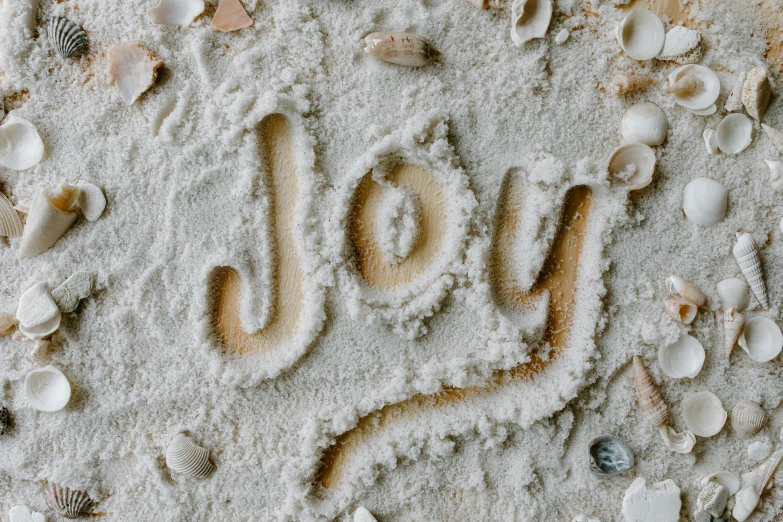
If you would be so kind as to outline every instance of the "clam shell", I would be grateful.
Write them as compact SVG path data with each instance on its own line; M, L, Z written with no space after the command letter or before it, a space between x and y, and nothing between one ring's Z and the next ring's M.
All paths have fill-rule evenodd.
M667 278L665 284L670 293L677 294L699 307L703 307L706 303L707 299L703 292L694 284L678 276L672 275Z
M783 162L770 160L764 160L764 161L770 171L770 175L769 182L770 186L777 192L783 192Z
M359 506L355 511L353 515L353 522L377 522L377 520L365 507Z
M84 182L78 182L77 185L79 192L77 199L77 205L84 218L91 222L97 220L102 214L106 206L106 199L101 189L95 185Z
M21 221L17 212L14 208L10 200L4 195L0 193L0 236L11 237L18 237L22 235L23 227Z
M12 114L8 116L0 127L0 164L10 169L20 171L28 169L38 164L44 156L44 144L34 125L25 119Z
M682 334L676 342L669 344L662 345L659 349L658 354L659 363L662 370L667 376L674 378L692 378L699 374L705 359L705 351L701 343L696 339L686 334Z
M729 496L729 490L723 485L718 482L713 481L709 481L702 489L697 499L697 509L704 511L717 518L721 516L725 509Z
M511 36L512 40L517 47L532 39L544 37L549 26L553 8L551 0L514 0L512 5L511 30Z
M720 281L716 286L716 290L720 302L721 308L724 312L735 307L738 312L744 311L749 304L750 297L748 285L742 279L734 278L730 278Z
M28 289L20 296L16 314L19 324L20 331L33 338L43 338L53 333L60 326L61 314L45 283L39 282Z
M783 132L780 131L763 123L761 123L762 128L770 139L772 140L773 144L777 149L781 153L783 153Z
M718 149L717 138L714 129L706 128L703 133L703 138L707 152L712 155L717 153Z
M716 131L717 145L722 152L729 154L737 154L749 146L752 140L752 121L743 114L733 113L726 116L719 124Z
M749 356L756 362L767 362L777 357L783 347L783 334L775 322L765 317L754 317L746 322L742 332L739 338L738 343Z
M416 34L400 32L374 32L365 37L365 52L380 60L394 64L412 67L418 67L426 65L435 59L439 54L434 45L428 40Z
M654 151L647 145L640 143L636 143L622 146L615 150L609 159L608 170L612 180L612 184L632 190L637 190L645 187L650 184L654 173L656 160Z
M757 299L764 308L768 309L769 305L766 286L763 277L758 249L754 237L750 234L740 230L737 234L737 242L734 246L732 252L744 276Z
M46 366L46 367L34 370L27 374L24 383L24 397L31 406L39 411L52 412L60 410L66 406L70 399L71 391L70 383L63 373L58 369L52 366Z
M747 72L741 72L738 76L733 88L727 99L724 107L727 112L740 112L743 106L742 101L742 93L746 76L747 76Z
M164 64L154 53L146 49L138 43L118 45L110 48L107 55L109 62L108 84L117 86L121 99L130 106L157 81L157 70Z
M46 522L46 516L41 513L32 511L28 506L22 505L12 506L9 512L9 522Z
M89 513L94 506L94 502L85 491L73 490L58 484L49 484L44 490L47 504L49 507L59 512L60 515L66 518L73 519Z
M755 441L749 445L747 449L748 457L756 462L760 462L770 456L774 450L774 447L772 443L763 441Z
M79 194L79 189L75 186L63 183L50 192L48 188L43 186L39 187L34 196L24 229L19 248L20 253L26 257L34 257L46 251L53 246L56 241L65 234L79 216L73 211Z
M186 26L191 24L205 10L205 4L204 0L160 0L155 7L148 9L147 14L148 18L155 24L176 26Z
M47 28L48 37L49 41L58 54L64 58L68 58L73 56L77 56L85 52L89 46L89 40L86 34L79 25L62 16L55 16L50 18Z
M674 319L684 324L691 324L696 316L698 309L696 305L680 296L674 295L668 297L664 304L667 314Z
M562 29L557 35L555 38L555 42L559 45L561 45L565 43L568 39L570 35L570 32L566 29Z
M649 10L643 9L634 9L627 14L622 22L616 29L616 37L621 48L632 58L638 60L648 60L654 58L663 49L665 41L665 32L663 24L659 17Z
M213 472L215 468L210 460L209 451L195 443L191 438L181 432L173 438L166 451L166 464L173 471L181 474L188 475L200 478L204 478Z
M614 436L604 435L596 438L591 441L588 446L588 455L587 455L589 467L592 473L601 478L612 476L624 473L632 468L634 464L634 458L633 453L627 445L620 439Z
M661 145L665 139L668 129L668 121L663 111L655 104L648 102L634 104L626 110L622 118L622 134L625 141L631 143L640 143L650 146L654 146Z
M729 492L729 495L733 495L740 489L740 478L736 473L725 471L720 471L704 477L701 481L701 485L704 486L711 481L715 481L721 484L727 488Z
M690 75L701 81L701 85L693 91L682 94L673 93L673 97L678 104L689 110L698 112L703 115L705 110L714 112L714 105L720 93L720 82L716 74L710 69L700 65L690 64L679 67L670 74L668 78L670 87L674 85L683 77Z
M638 356L633 356L634 377L637 400L640 409L648 422L656 428L667 425L668 421L668 410L657 387Z
M217 9L210 25L210 29L225 32L229 32L241 29L252 25L253 21L247 13L240 0L222 0Z
M621 95L643 89L654 83L654 79L646 75L630 74L617 74L614 78L610 87L613 93L617 95Z
M683 416L688 429L696 435L703 437L710 437L715 435L721 431L727 418L727 413L723 408L720 399L710 392L699 392L689 397L683 404Z
M92 273L81 271L72 275L56 288L51 293L52 298L62 313L69 313L74 311L78 306L79 302L89 296L92 290Z
M724 347L727 358L729 358L744 326L745 320L743 315L737 311L736 307L733 307L725 312L723 321L724 327Z
M686 64L697 63L701 58L703 53L702 44L702 37L700 32L681 26L675 26L666 33L663 47L656 58L660 60L674 61L680 64Z
M743 86L742 95L742 102L750 116L757 120L762 120L771 96L771 86L769 80L767 68L760 67L753 69L748 73Z
M723 220L728 208L728 190L716 181L705 177L701 177L693 180L686 185L683 194L683 210L687 218L697 224L704 226L711 226Z

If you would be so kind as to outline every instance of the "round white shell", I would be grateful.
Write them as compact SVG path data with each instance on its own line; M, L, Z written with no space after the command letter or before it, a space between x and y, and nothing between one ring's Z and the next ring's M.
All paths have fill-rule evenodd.
M659 17L647 9L635 9L628 13L622 22L616 29L616 36L621 48L632 58L638 60L648 60L656 57L663 48L665 40L665 32L663 24Z
M12 114L8 116L4 123L0 127L0 163L10 169L19 171L28 169L38 164L44 156L44 144L34 125L25 119Z
M705 115L714 113L716 109L714 105L720 93L720 82L716 74L710 69L702 65L689 64L675 69L669 76L669 83L672 85L685 75L694 75L702 81L703 85L692 92L684 95L673 94L676 102L680 105L692 111L696 111L701 115Z
M716 289L720 302L721 310L726 311L733 307L737 307L737 311L741 312L745 310L749 304L750 300L749 288L747 284L744 280L737 278L730 278L721 281L716 285Z
M729 495L733 495L740 489L740 477L735 473L727 471L720 471L704 477L701 481L701 485L703 486L711 480L713 480L725 486L729 491Z
M608 170L614 184L625 187L629 190L635 190L643 188L650 184L654 171L656 160L654 151L647 145L640 143L635 143L622 146L615 150L609 160Z
M147 13L149 20L156 24L178 26L186 26L191 24L205 9L205 4L204 0L160 0L155 7L148 9Z
M65 407L69 401L71 393L71 389L69 381L60 370L52 366L47 366L40 369L34 370L27 374L24 383L24 396L28 403L34 408L40 411L51 412L57 411Z
M729 114L721 121L716 130L717 145L722 152L729 154L737 154L749 146L752 140L752 122L745 114L733 113Z
M39 282L24 292L20 298L17 309L16 316L19 321L19 330L32 339L39 339L51 334L58 329L61 321L61 314L45 283Z
M748 354L755 362L766 362L772 360L780 353L783 348L783 334L777 324L773 321L764 317L754 317L746 322L743 330L738 341L738 343Z
M552 11L553 9L551 0L514 0L512 7L512 18L511 37L516 46L520 46L532 39L537 38L541 38L545 35L551 20Z
M658 353L658 357L661 368L666 375L673 378L695 377L700 371L705 359L705 351L702 345L698 340L691 336L683 333L675 343L660 346Z
M693 180L686 185L683 195L683 209L688 219L700 225L707 226L713 225L723 220L726 214L728 205L728 191L719 183L709 178L701 177Z
M353 517L353 522L375 522L378 520L365 508L361 506L354 511Z
M622 134L625 141L631 143L641 143L650 146L654 146L661 145L666 137L668 126L668 121L663 111L655 104L648 102L636 104L628 108L625 112L622 119Z
M727 419L727 413L723 408L720 399L710 392L699 392L689 397L683 404L683 416L688 429L698 436L705 437L710 437L715 435L721 431Z

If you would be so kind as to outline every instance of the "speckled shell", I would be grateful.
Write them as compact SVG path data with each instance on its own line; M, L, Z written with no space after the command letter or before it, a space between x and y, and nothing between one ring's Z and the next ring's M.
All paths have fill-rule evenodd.
M742 98L742 102L750 116L757 120L762 120L771 96L771 87L768 76L768 72L766 68L760 67L751 70L748 74L743 85Z
M169 445L166 452L166 463L169 468L175 472L200 478L204 478L213 472L215 468L210 460L209 451L195 443L191 438L181 433L176 435Z
M22 235L23 227L20 219L10 200L4 195L0 193L0 236L11 237L18 237Z
M57 484L48 484L44 490L47 503L49 507L59 512L63 517L73 519L86 514L92 509L94 502L85 491L72 490Z
M89 47L89 41L87 36L80 26L64 17L55 16L50 19L48 25L48 37L50 42L53 47L62 57L66 58L82 54Z
M665 426L668 422L668 410L657 387L638 356L634 356L633 361L635 386L637 398L639 406L648 422L655 427Z
M754 294L760 303L765 309L769 309L769 303L756 243L754 238L750 233L739 231L737 234L737 242L733 248L733 254L737 261L745 278Z
M751 437L757 433L763 428L767 421L767 415L759 405L754 402L746 400L743 400L736 404L731 413L731 420L733 429L739 434L744 437Z

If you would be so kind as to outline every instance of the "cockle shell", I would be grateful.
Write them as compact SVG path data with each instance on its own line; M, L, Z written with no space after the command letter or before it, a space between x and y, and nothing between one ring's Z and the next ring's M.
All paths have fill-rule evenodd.
M544 37L549 26L553 8L551 0L514 0L512 5L511 28L511 36L512 40L517 47L532 39Z
M780 131L761 122L761 127L772 141L774 145L780 153L783 153L783 132Z
M210 29L225 32L230 32L253 25L253 21L247 13L240 0L222 0L215 13L210 25Z
M353 515L353 522L377 522L377 520L365 507L359 506L355 511Z
M28 506L19 505L11 508L9 512L9 518L10 522L46 522L46 517L41 513L32 511Z
M0 164L10 169L20 171L28 169L38 164L44 156L44 144L35 126L24 118L11 114L0 127Z
M783 162L770 160L764 160L770 171L769 183L774 190L778 192L783 192Z
M743 522L749 518L757 506L761 495L766 488L768 484L772 479L783 456L783 449L774 452L765 462L755 469L742 475L741 480L741 487L735 497L735 505L732 512L733 517L739 522Z
M436 48L430 41L416 34L400 32L374 32L365 37L366 45L364 49L367 53L383 61L394 64L415 67L423 66L434 60L439 54Z
M31 406L39 411L52 412L60 410L66 406L70 399L71 391L71 387L69 381L61 371L53 366L47 366L43 368L34 370L27 374L24 381L24 397Z
M47 30L49 41L58 54L64 58L68 58L72 56L77 56L85 52L90 44L87 36L80 26L64 17L58 16L54 16L49 19Z
M481 9L486 9L490 7L497 9L503 9L503 0L467 0L468 2Z
M159 0L158 4L154 7L147 10L147 15L150 20L156 24L176 26L186 26L191 24L205 9L205 4L204 0Z
M641 9L634 9L627 14L615 31L618 42L627 55L636 60L648 60L654 58L663 49L665 41L665 32L663 24L659 17L649 10Z
M725 312L723 321L724 329L724 347L727 358L729 358L738 340L744 326L745 320L743 315L739 312L738 312L736 307L733 307Z
M655 58L661 60L674 61L680 64L686 64L697 63L702 58L702 37L700 32L681 26L675 26L666 33L663 48Z
M684 324L691 324L693 321L697 313L697 306L689 301L678 295L670 295L664 303L667 314L674 319Z
M673 343L662 345L659 349L658 354L659 364L663 372L668 376L674 378L694 378L700 371L705 360L705 351L701 343L695 338L683 333L678 340Z
M657 387L638 356L634 356L633 361L635 386L638 403L640 409L647 420L652 426L657 428L668 424L668 410Z
M728 209L728 191L723 185L716 181L705 177L700 177L688 182L683 192L683 210L687 218L697 224L704 226L711 226L723 220Z
M58 484L53 484L49 483L44 489L46 500L49 507L59 512L61 516L71 519L80 517L89 513L95 504L86 492L77 490L73 490Z
M667 278L665 284L669 292L675 294L679 295L699 307L703 307L707 301L705 294L694 284L678 276L672 275Z
M690 111L700 115L712 114L716 110L714 105L720 93L720 82L716 74L710 69L701 65L689 64L680 67L674 70L668 77L669 85L674 87L683 77L691 76L697 79L702 83L694 90L690 92L680 94L676 92L672 92L673 97L677 103Z
M668 129L668 121L663 111L655 104L648 102L634 104L626 110L622 118L622 134L625 141L631 143L640 143L650 146L657 146L662 144L666 137Z
M95 185L81 181L76 184L79 190L79 193L76 201L78 208L86 219L91 222L97 220L102 214L106 206L106 199L101 189Z
M772 443L764 441L755 441L748 446L747 452L749 458L757 462L761 462L762 461L771 455L774 450L774 447Z
M699 494L696 505L698 510L705 511L714 517L718 518L723 514L729 497L729 490L723 485L718 482L710 481L703 488Z
M74 223L78 216L75 210L80 190L76 187L66 183L62 183L51 191L45 186L40 186L35 193L23 232L19 250L23 257L34 257L46 251L53 246L56 241L65 234Z
M604 435L596 438L591 441L588 446L588 461L589 467L592 473L601 478L613 476L624 473L632 468L634 464L634 458L633 453L627 445L620 439L614 436Z
M742 93L747 73L743 71L738 75L733 88L726 101L724 107L727 112L740 112L743 106L742 101Z
M748 73L743 86L742 97L742 102L750 116L757 120L762 120L771 96L771 86L769 80L767 68L759 67L753 69Z
M19 330L32 339L41 339L53 333L60 326L61 314L45 283L39 282L32 286L21 295L17 309L16 316L19 321Z
M21 221L17 212L14 208L10 200L4 195L0 193L0 236L11 237L18 237L22 235L23 227Z
M71 276L51 292L51 296L59 309L63 313L68 313L72 312L77 308L80 301L90 295L92 288L92 275L90 272L80 271Z
M123 44L112 47L108 50L109 71L107 79L109 85L115 85L118 89L121 98L126 104L131 105L157 81L157 70L164 64L155 54L137 43Z
M737 113L733 113L726 116L719 124L716 131L717 144L721 151L728 154L737 154L749 146L752 140L752 130L753 126L750 119L745 115Z
M609 159L608 170L614 184L624 187L630 190L637 190L645 187L651 183L654 172L656 160L654 151L647 145L640 143L635 143L622 146L615 150Z
M621 95L643 89L654 83L654 79L646 75L632 74L617 74L614 78L610 87L612 91L615 95Z
M716 290L720 301L721 308L724 312L734 307L739 312L744 311L749 304L749 289L747 283L741 279L737 278L731 278L720 281L716 286Z
M727 413L723 408L720 399L710 392L699 392L689 397L683 404L683 415L686 425L691 432L698 436L705 437L712 437L721 431L727 418Z
M775 358L780 353L783 348L783 334L775 322L770 319L763 317L754 317L746 322L738 341L738 343L749 356L756 362L767 362Z
M214 471L215 467L210 460L209 451L195 443L192 439L183 433L180 433L173 438L166 451L166 464L173 471L182 474L202 478L206 477Z
M11 334L18 324L18 319L16 319L16 316L8 313L0 313L0 337L6 336Z
M734 246L732 251L746 280L760 304L767 310L769 305L766 286L763 277L759 255L755 239L751 234L740 230L737 234L737 242Z
M697 76L693 74L684 74L676 82L668 86L666 90L667 93L674 94L680 96L685 96L691 94L704 85L704 82Z
M680 490L670 478L647 487L645 478L637 477L625 493L622 504L622 514L627 522L678 522L681 507Z
M703 138L707 152L712 155L717 153L718 149L717 138L716 134L714 130L709 128L706 128L703 133Z

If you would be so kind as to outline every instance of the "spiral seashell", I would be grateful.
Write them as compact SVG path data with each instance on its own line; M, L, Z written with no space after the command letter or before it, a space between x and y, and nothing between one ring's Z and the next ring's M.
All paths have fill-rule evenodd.
M680 296L676 295L670 295L664 303L667 314L674 319L684 324L691 324L696 316L697 308L694 304Z
M670 293L677 294L681 296L698 307L703 307L706 303L707 299L705 295L697 286L678 276L673 275L666 279L666 286Z
M166 463L169 468L175 472L200 478L204 478L213 472L215 468L210 460L209 451L195 443L191 438L181 432L180 434L176 435L169 445L166 452Z
M737 433L744 437L752 437L762 429L767 421L767 416L765 412L757 403L747 400L743 400L736 404L732 411L731 416L732 427Z
M729 358L744 326L745 320L743 315L739 312L735 306L725 312L723 321L724 327L724 336L725 340L724 345L726 356Z
M779 152L783 153L783 132L780 131L763 123L761 123L762 128L778 150Z
M727 99L724 107L727 112L740 112L743 106L742 101L742 93L747 73L743 71L739 74L732 90Z
M4 195L0 193L0 236L11 237L18 237L22 235L23 227L17 212L8 198Z
M668 87L667 86L666 93L675 94L680 96L690 94L704 85L703 81L694 75L686 74L681 77L674 83Z
M490 7L497 9L503 9L503 0L467 0L468 2L481 9L486 9Z
M750 234L740 230L737 234L738 241L733 248L733 254L737 261L745 278L759 302L765 309L769 309L769 304L766 287L764 281L757 246L754 237Z
M750 116L757 120L762 120L771 96L771 86L769 80L767 68L759 67L753 69L748 73L743 86L742 95L742 102Z
M72 490L58 484L48 484L44 491L46 499L47 505L51 508L57 511L65 518L76 518L89 512L94 505L94 502L85 491Z
M614 95L621 95L639 90L649 86L654 82L653 78L645 75L629 74L619 74L614 77L610 87Z
M56 16L50 19L48 25L48 37L52 46L62 57L67 58L81 54L89 47L89 41L87 35L80 26L64 17Z
M714 517L719 518L725 509L729 496L729 490L724 486L718 482L710 481L702 489L697 499L697 509L701 511L705 511Z
M638 403L641 410L648 422L656 428L667 425L668 421L668 410L666 405L663 401L662 397L654 382L638 356L633 356L634 378Z

